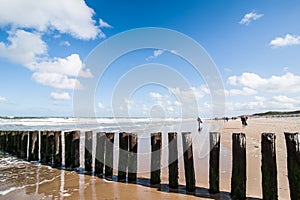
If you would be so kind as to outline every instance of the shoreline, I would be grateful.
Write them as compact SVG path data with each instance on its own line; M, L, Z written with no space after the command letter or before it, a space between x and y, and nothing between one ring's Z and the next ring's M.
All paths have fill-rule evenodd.
M161 168L162 189L151 188L147 183L149 176L147 173L138 173L138 177L145 183L137 184L133 184L107 181L107 180L87 175L78 174L74 172L55 169L31 163L23 163L23 168L19 169L15 168L6 169L0 168L0 174L12 174L13 178L11 185L11 189L17 185L25 185L29 181L29 185L4 195L0 195L0 199L5 199L9 198L14 199L20 196L25 198L36 198L47 197L57 199L79 198L84 197L88 199L95 199L96 197L101 199L124 198L138 199L147 196L144 194L150 195L146 199L156 198L177 199L187 199L200 198L207 199L211 197L208 191L208 156L202 155L196 144L193 143L194 157L194 163L197 189L195 196L184 194L185 178L184 180L183 158L179 156L179 183L181 186L178 193L168 192L168 167ZM266 132L276 132L276 146L278 177L278 199L289 199L289 192L287 175L286 152L284 132L296 132L300 130L299 122L299 118L295 117L292 118L252 118L248 119L248 126L242 128L240 120L230 120L224 124L221 134L220 175L220 187L221 193L217 195L213 195L213 199L218 199L229 198L231 171L231 135L235 132L242 132L246 133L247 167L247 197L251 198L262 199L261 176L261 153L260 147L261 133ZM5 182L0 182L0 191L4 191ZM9 172L18 173L23 170L23 178ZM25 174L30 180L24 179ZM35 170L36 173L29 173ZM179 153L183 149L178 149ZM114 171L115 176L117 171ZM9 184L6 189L9 189Z

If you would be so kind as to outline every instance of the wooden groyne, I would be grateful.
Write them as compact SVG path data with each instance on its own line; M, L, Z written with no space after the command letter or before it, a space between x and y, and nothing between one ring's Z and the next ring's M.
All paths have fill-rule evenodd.
M80 167L80 135L84 133L84 159L84 171L88 174L94 173L95 175L109 179L113 179L113 169L118 169L117 175L118 181L136 183L138 176L137 166L138 142L138 134L119 132L119 157L118 166L113 167L115 140L115 133L96 132L88 131L82 133L79 131L52 131L44 130L42 131L0 131L0 151L28 161L40 162L40 163L54 167L75 170ZM261 157L262 191L263 199L278 199L278 189L276 153L276 138L275 133L261 133ZM246 199L246 165L246 133L232 133L232 165L231 188L231 199ZM287 166L290 195L291 200L300 200L300 195L299 191L300 185L300 133L284 133L287 152ZM221 136L219 132L210 132L209 137L210 146L209 163L209 191L212 194L219 193L220 159L220 138ZM192 133L188 132L181 133L184 164L185 186L187 193L194 193L196 188L196 181L194 164ZM179 187L178 179L179 173L178 158L178 133L171 131L168 135L168 150L169 188L173 190ZM162 133L151 133L151 162L150 183L158 186L161 182L161 169ZM93 144L96 144L94 157L92 155Z

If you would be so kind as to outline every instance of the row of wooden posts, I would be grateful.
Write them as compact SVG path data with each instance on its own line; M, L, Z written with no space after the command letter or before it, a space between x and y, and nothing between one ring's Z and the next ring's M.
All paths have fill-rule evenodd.
M39 161L43 164L50 165L54 167L62 167L62 135L64 136L65 144L65 167L71 169L78 168L80 164L80 147L80 131L71 131L67 132L55 131L14 131L0 131L0 150L30 161ZM274 133L262 133L261 138L261 145L262 161L261 165L262 179L263 199L278 199L277 172L275 141L276 138ZM232 133L232 162L231 195L232 199L246 199L246 137L244 133ZM136 182L137 176L137 152L138 142L136 134L126 133L119 133L119 148L123 150L119 152L118 177L118 181L126 181L126 175L128 182ZM297 133L285 133L285 137L287 150L287 157L288 175L290 190L290 196L292 200L300 200L300 135ZM112 178L113 172L113 161L114 133L105 133L101 132L96 135L97 144L96 149L96 156L94 172L97 175L105 174L105 178ZM209 181L209 189L210 193L219 193L220 133L211 131L210 136ZM194 192L196 188L195 179L194 165L192 141L192 135L189 131L181 134L184 153L184 163L186 186L186 192ZM161 133L153 133L151 136L151 165L150 184L160 184L161 181L160 176L162 136ZM169 188L175 189L178 188L178 160L177 133L168 133L169 147L169 166ZM85 172L92 172L92 130L85 133ZM40 152L38 146L40 143Z

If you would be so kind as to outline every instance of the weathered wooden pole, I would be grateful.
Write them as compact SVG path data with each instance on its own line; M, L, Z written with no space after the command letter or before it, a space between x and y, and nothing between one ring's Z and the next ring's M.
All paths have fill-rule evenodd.
M160 132L158 133L152 133L151 136L151 170L150 183L153 184L160 184L161 180L160 175L161 175L161 171L160 167L161 163L161 155L162 137Z
M72 131L68 132L64 132L65 136L65 166L66 168L70 168L72 165L72 144L73 136Z
M131 133L129 136L129 149L128 166L128 182L135 183L137 178L137 154L138 142L137 135Z
M128 133L126 133L122 132L124 133L119 133L119 155L118 172L118 181L126 181L126 176L128 165L128 144L129 140Z
M78 168L80 165L80 131L73 131L72 134L73 134L72 147L72 157L71 155L72 159L73 157L72 168Z
M220 147L220 133L218 132L211 132L210 135L210 148L209 167L209 189L210 193L218 193L219 191L219 165Z
M20 150L21 148L20 158L26 159L27 157L27 150L28 146L27 148L28 138L28 132L26 131L22 131L21 134L21 145Z
M62 148L61 135L61 131L55 131L54 134L55 151L54 158L54 162L53 167L61 167L62 165Z
M232 199L237 199L239 200L246 199L246 138L244 133L233 133L232 138L232 168L231 189L231 195Z
M79 155L80 157L79 151L80 133L80 131L72 131L70 132L65 132L65 167L68 168L75 168L79 167Z
M7 148L6 152L11 153L12 153L12 147L13 149L12 145L13 141L12 140L12 132L10 131L8 131L7 136Z
M12 131L12 147L11 151L12 155L16 155L17 146L16 143L17 145L16 136L16 131Z
M48 143L47 139L48 131L41 131L41 148L42 146L41 151L41 163L43 164L47 164L47 155Z
M195 190L195 180L194 163L193 158L192 139L192 134L189 132L185 132L183 133L182 134L182 141L183 145L184 161L185 174L186 186L186 191L190 192L194 192Z
M98 175L103 175L104 161L105 146L106 136L104 132L101 132L97 133L97 140L96 151L95 170L95 174Z
M284 132L285 136L287 152L287 159L288 175L290 192L290 196L291 200L299 200L300 198L300 137L299 133L288 133Z
M276 137L274 133L262 133L261 138L261 142L262 164L261 168L262 172L262 181L263 199L270 200L276 200L278 199L277 178L277 171L276 156L276 152L275 141Z
M3 146L4 143L3 139L4 139L3 135L3 131L0 131L0 151L1 151L5 150L3 149L4 145Z
M38 131L30 131L30 135L29 146L30 150L29 148L29 161L38 161L38 147L39 149L38 144Z
M169 149L169 159L168 163L169 163L168 167L169 171L169 188L176 189L174 188L178 188L178 176L179 178L178 171L178 156L177 137L177 133L173 132L172 133L168 133Z
M105 178L111 179L113 174L113 158L114 140L114 133L106 133L105 151Z
M85 132L85 171L89 173L92 172L92 136L93 132L92 131L89 131Z
M52 166L56 165L54 164L55 160L54 162L55 149L56 151L55 144L55 140L54 131L48 131L47 133L46 140L47 138L46 158L46 163Z
M7 154L8 150L8 145L9 147L8 140L8 132L6 131L4 131L4 152L6 152Z
M21 157L22 151L21 146L22 148L22 131L18 131L16 138L17 136L17 155L20 159Z

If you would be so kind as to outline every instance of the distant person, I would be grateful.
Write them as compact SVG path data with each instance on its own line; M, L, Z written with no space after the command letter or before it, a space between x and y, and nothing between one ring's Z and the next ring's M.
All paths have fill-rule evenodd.
M243 126L247 126L247 122L248 116L241 116L242 127Z
M201 123L203 123L200 117L197 118L198 124L198 131L202 130L201 129Z

